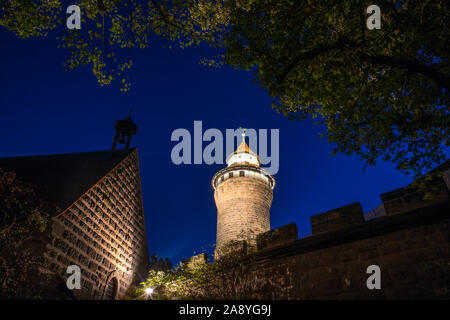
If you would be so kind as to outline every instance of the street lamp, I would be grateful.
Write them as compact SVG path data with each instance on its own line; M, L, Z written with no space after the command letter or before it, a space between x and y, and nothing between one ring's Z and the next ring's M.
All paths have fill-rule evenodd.
M154 288L152 287L148 287L145 289L145 293L148 300L149 295L151 298L152 293L154 292Z

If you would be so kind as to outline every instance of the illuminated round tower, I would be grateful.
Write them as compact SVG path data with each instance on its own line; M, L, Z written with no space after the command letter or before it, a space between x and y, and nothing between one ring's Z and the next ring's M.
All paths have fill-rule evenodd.
M229 155L226 160L227 167L216 173L212 179L212 186L214 190L214 197L217 209L217 225L216 250L221 248L224 244L234 240L246 240L249 245L255 245L257 235L270 230L270 209L273 197L273 191L275 184L275 179L269 174L264 169L260 168L260 161L258 155L251 151L245 141L245 134L244 132L242 142L235 152Z

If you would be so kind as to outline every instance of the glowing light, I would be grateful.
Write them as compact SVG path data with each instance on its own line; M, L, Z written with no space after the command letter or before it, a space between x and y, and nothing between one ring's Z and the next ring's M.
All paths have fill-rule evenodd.
M153 293L154 289L155 288L149 287L147 289L146 287L145 294L147 295L151 295Z

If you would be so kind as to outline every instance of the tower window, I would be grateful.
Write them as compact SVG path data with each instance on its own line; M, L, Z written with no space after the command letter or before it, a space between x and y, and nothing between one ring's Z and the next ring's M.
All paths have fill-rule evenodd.
M232 178L233 176L233 172L230 172L229 174L229 178Z
M221 180L222 183L224 180L224 175L222 175Z
M240 177L244 177L245 176L245 172L244 171L240 171L239 173Z

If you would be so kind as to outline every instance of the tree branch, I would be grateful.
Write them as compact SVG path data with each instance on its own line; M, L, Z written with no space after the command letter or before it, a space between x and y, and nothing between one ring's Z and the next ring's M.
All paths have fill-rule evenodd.
M317 47L316 48L306 52L303 52L294 58L294 60L290 63L287 66L281 75L278 79L278 84L282 84L288 75L302 60L311 59L316 57L322 54L338 49L347 49L360 47L364 45L361 43L350 42L347 38L344 38L333 44L324 44Z
M168 18L166 14L162 9L160 5L158 4L156 0L151 0L151 1L161 16L164 21L167 25L170 25L176 28L182 28L182 26L171 22Z
M411 72L415 73L419 73L424 75L435 81L439 86L448 90L450 87L450 78L449 76L438 71L430 66L425 65L418 62L404 59L400 59L388 56L381 55L377 55L373 56L365 54L360 54L359 57L364 60L373 63L381 65L388 66L401 69L405 69Z

